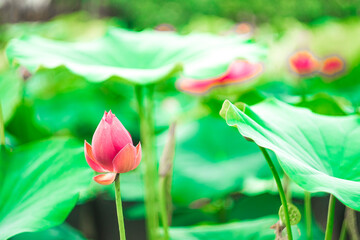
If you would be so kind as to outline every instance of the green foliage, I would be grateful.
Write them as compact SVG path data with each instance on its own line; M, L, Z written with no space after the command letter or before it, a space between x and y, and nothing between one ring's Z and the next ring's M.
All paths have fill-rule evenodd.
M104 111L112 109L137 141L139 137L137 109L132 87L126 84L145 85L157 83L154 97L156 133L160 134L175 119L180 121L177 131L172 195L174 206L172 239L274 239L274 234L270 227L280 219L276 215L280 202L277 195L263 194L276 192L276 187L269 169L257 146L240 137L235 129L230 128L216 115L223 100L241 101L254 106L235 105L225 101L222 113L229 125L236 126L243 136L273 151L279 162L274 161L281 176L283 169L298 186L290 186L294 198L302 195L302 188L312 192L330 192L349 207L360 210L359 166L360 120L358 116L348 116L360 102L360 71L359 42L353 40L360 36L358 20L320 21L307 26L294 20L312 21L323 12L338 16L355 14L356 3L327 2L325 10L323 2L305 0L299 13L297 4L279 1L276 8L270 3L265 5L257 0L252 2L218 1L190 1L182 2L120 1L113 7L125 9L125 22L136 29L152 27L165 22L174 24L180 33L204 32L231 35L225 37L202 34L182 35L147 30L140 33L113 28L107 31L109 25L119 25L119 21L107 19L95 20L83 13L60 17L46 23L22 23L3 26L0 36L0 46L15 37L20 39L11 40L7 52L12 64L26 66L34 75L24 83L13 71L6 71L0 75L0 98L6 122L6 135L12 146L28 143L13 150L1 150L0 166L0 238L7 238L22 232L39 232L19 234L11 239L85 239L78 232L66 225L50 228L63 222L79 198L82 203L104 191L113 199L113 186L103 187L91 181L92 172L84 160L82 144L63 138L37 141L55 135L74 136L81 140L90 139ZM254 38L270 46L265 72L254 85L229 87L200 98L179 93L173 84L181 74L199 79L217 76L226 70L230 62L237 58L263 60L264 48L241 36L231 36L235 21L266 22L254 31ZM322 58L336 53L346 61L345 71L333 77L326 77L319 74L303 78L290 73L287 60L290 54L304 46ZM138 206L127 213L130 218L144 218L144 189L141 169L121 175L121 187L124 200L140 202ZM304 218L300 219L301 206L289 205L296 240L306 238ZM163 149L165 132L157 138L158 156ZM323 233L313 224L314 239L323 239ZM277 100L258 102L273 96L298 107L290 106ZM0 58L0 69L7 69L7 63ZM297 12L289 19L290 12ZM315 113L333 116L322 116Z
M243 240L252 239L274 239L274 235L273 231L269 227L274 224L277 220L277 216L269 216L267 217L261 218L254 220L238 222L224 224L200 226L188 227L172 227L170 230L171 239L186 239L190 240L211 239L223 240L236 239L245 239Z
M24 35L28 35L33 34L58 40L69 41L76 41L93 39L99 37L105 33L108 26L117 25L116 22L109 19L94 19L89 13L83 12L76 12L70 14L58 16L47 22L25 22L10 24L3 25L4 28L3 41L8 41L14 38L20 37Z
M19 234L11 238L10 240L85 240L81 233L65 223L58 226L41 231L29 233L25 233Z
M65 68L59 68L52 70L45 70L41 71L29 80L26 87L26 98L32 99L36 118L33 120L53 133L64 134L68 133L81 139L90 139L98 124L105 110L108 111L111 109L136 139L138 135L138 117L136 111L136 103L131 101L133 95L133 89L129 86L111 81L100 83L90 83L79 77L70 73Z
M245 21L257 23L270 23L274 25L281 25L284 21L284 19L295 18L302 21L308 22L329 16L338 17L357 16L357 10L360 6L357 1L353 0L342 3L334 0L324 1L317 1L305 0L300 3L296 2L291 2L284 0L270 1L265 4L262 0L244 1L222 0L206 0L198 1L194 0L180 1L181 0L167 1L163 0L159 1L147 1L143 0L131 1L120 0L110 4L110 6L122 12L130 28L141 29L152 27L162 23L167 23L172 24L179 28L188 24L191 20L199 15L204 15L215 16L230 19L237 22L241 21ZM148 14L155 12L157 14Z
M18 144L27 143L34 141L37 141L42 139L51 137L52 134L46 129L38 123L36 118L36 114L34 110L34 107L31 101L24 101L20 104L19 104L12 118L8 123L5 129L16 139Z
M22 94L22 83L21 79L17 76L15 72L9 70L9 71L1 73L0 74L0 102L3 116L5 124L8 120L9 120L14 112L17 105L20 101Z
M264 216L274 216L274 220L269 227L276 223L279 219L278 216L276 220L277 208L281 203L278 195L263 194L255 196L235 196L235 198L226 200L228 206L224 209L219 207L217 211L211 212L207 211L210 206L206 206L201 209L189 209L175 208L174 217L172 222L172 226L190 226L190 229L195 226L200 226L207 225L210 227L216 224L227 222L238 222L255 220L264 218ZM301 218L297 225L292 227L295 239L306 239L306 226L305 219ZM324 239L324 234L323 232L316 223L315 219L312 220L313 239ZM303 215L304 206L301 204L297 203L296 207ZM207 205L218 205L218 203L210 203ZM238 239L236 238L228 238L231 239Z
M282 168L292 180L304 189L310 192L324 192L331 193L347 206L354 209L360 209L360 200L359 183L360 167L358 159L360 152L358 147L360 139L360 121L359 116L332 117L315 114L303 108L294 107L274 99L271 99L250 107L244 106L240 110L228 101L225 100L221 113L229 126L235 126L243 136L253 141L257 144L273 151L276 155Z
M214 16L202 15L195 15L191 20L186 26L182 28L181 32L189 33L196 32L204 32L216 34L223 34L227 32L230 33L230 31L234 26L235 25L232 21L227 19Z
M311 110L312 112L325 115L339 116L343 116L348 114L347 113L343 106L346 105L346 100L336 98L327 94L323 93L318 93L309 98L305 101L301 101L300 103L296 104L296 106L307 108Z
M56 17L50 21L46 22L23 22L12 24L8 24L0 25L0 52L3 52L6 45L11 39L20 37L24 35L28 35L32 34L44 37L47 37L58 40L76 41L93 39L99 37L105 33L108 26L119 26L118 22L110 19L95 19L91 17L91 15L85 12L76 12L71 14L63 15ZM5 54L0 54L0 71L8 69L8 65Z
M260 151L254 144L249 143L244 139L238 138L237 133L234 129L228 128L219 117L208 116L196 121L178 125L176 132L176 145L174 163L174 170L172 194L174 202L178 204L188 204L196 200L205 198L210 200L225 196L233 192L243 192L252 194L256 194L268 191L276 191L276 186L272 179L272 176ZM166 140L167 133L164 133L158 142L159 156L161 152ZM224 139L232 139L230 142Z
M91 81L100 82L110 78L114 78L128 83L145 85L168 79L182 72L189 77L205 78L218 75L224 72L232 61L237 58L256 58L262 55L264 49L254 44L244 42L244 40L235 36L222 37L200 34L181 36L176 34L152 31L144 31L138 33L114 28L110 28L104 37L91 42L71 43L60 42L33 36L27 36L11 41L7 49L7 54L11 62L15 62L25 66L33 73L41 67L54 68L63 65L74 73L82 76Z
M268 62L268 69L264 75L264 80L277 83L277 89L280 90L279 86L284 84L282 94L291 96L304 94L311 95L318 93L327 93L335 96L347 98L351 105L360 106L360 98L359 93L360 83L359 78L360 70L359 66L360 60L358 53L360 48L360 44L352 39L358 39L360 35L360 22L358 18L350 18L344 20L332 19L310 25L306 25L296 21L285 21L281 24L282 28L281 35L274 26L264 25L259 27L259 39L268 43L269 47ZM342 71L332 76L328 76L317 73L307 76L300 77L290 71L289 64L289 58L295 51L307 49L320 61L325 59L330 56L335 56L340 57L343 61L345 66ZM270 37L264 37L270 33L274 34Z
M91 180L91 169L87 166L83 156L83 148L81 144L73 140L55 138L48 140L29 144L10 150L5 148L1 149L0 170L1 187L0 190L0 239L6 239L19 233L36 231L48 228L63 222L76 203L79 192L87 187Z

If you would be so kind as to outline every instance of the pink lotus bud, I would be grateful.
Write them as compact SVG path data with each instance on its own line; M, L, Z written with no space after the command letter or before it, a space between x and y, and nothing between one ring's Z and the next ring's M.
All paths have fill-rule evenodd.
M298 51L291 55L289 59L289 64L292 71L297 74L301 76L308 75L312 74L318 71L320 67L320 63L318 59L309 51Z
M95 176L94 180L99 183L105 185L111 184L115 179L117 173L124 173L133 170L139 165L141 158L141 146L140 142L136 147L132 144L132 139L129 133L115 115L111 111L105 112L92 138L92 146L85 141L84 149L86 161L93 170L97 172L102 172L106 173Z

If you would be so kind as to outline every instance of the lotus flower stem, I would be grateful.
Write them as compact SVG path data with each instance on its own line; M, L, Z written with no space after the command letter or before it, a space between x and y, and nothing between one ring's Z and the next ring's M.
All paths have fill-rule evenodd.
M5 137L4 122L2 112L1 102L0 104L0 145L5 145Z
M153 110L153 86L136 86L135 90L139 108L140 128L141 141L143 146L143 159L145 171L144 170L145 193L146 220L147 226L148 238L151 240L158 240L157 234L159 222L157 199L157 162L155 157L154 144L154 133Z
M125 232L124 221L123 213L121 196L120 189L120 174L118 174L115 180L115 187L116 205L117 213L119 229L120 236L120 240L126 240L126 236Z
M312 217L311 200L311 196L310 192L305 191L304 194L305 209L306 225L306 230L307 238L308 240L312 240Z
M285 216L285 220L286 231L287 229L288 240L292 240L293 239L292 234L290 220L287 202L286 197L280 178L272 161L270 157L265 148L259 146L266 160L275 179L278 189L282 205L283 205Z
M335 204L336 200L334 196L331 193L330 195L328 209L327 223L326 228L325 236L325 240L331 240L332 238L333 228L334 222Z

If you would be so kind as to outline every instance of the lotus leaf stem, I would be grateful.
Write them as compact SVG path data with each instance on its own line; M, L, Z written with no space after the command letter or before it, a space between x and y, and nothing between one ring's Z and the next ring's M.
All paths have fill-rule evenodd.
M140 135L141 141L143 148L143 159L145 191L146 222L147 226L148 239L153 240L157 240L159 239L157 235L158 231L159 221L157 199L157 162L155 157L154 140L155 138L154 133L153 110L153 85L149 86L136 86L135 89L139 110L140 126Z
M288 240L292 240L293 239L292 234L290 220L287 202L286 197L280 178L272 161L268 153L264 147L259 146L266 160L275 179L278 189L282 205L283 205L285 216L285 220L286 231L287 229Z
M0 145L5 145L5 137L4 122L2 112L2 107L0 102Z
M330 195L328 209L327 223L326 228L325 236L325 240L330 240L332 239L333 229L334 222L335 204L336 200L334 196L331 193Z
M311 200L311 193L307 191L305 191L304 194L305 210L306 228L306 232L307 238L308 240L312 240L312 217Z

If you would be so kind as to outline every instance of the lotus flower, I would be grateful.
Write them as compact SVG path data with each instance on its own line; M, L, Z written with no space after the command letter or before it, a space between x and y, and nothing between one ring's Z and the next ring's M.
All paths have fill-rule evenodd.
M345 64L344 60L337 56L332 56L327 58L322 62L321 73L324 75L328 77L331 77L340 73L344 70L345 66Z
M240 23L239 23L235 26L234 31L237 34L242 35L246 35L250 36L253 35L254 31L254 27L250 24L246 22L242 22Z
M263 65L257 62L253 63L246 60L235 60L229 67L227 71L223 74L217 77L202 80L196 79L183 79L178 82L178 88L183 91L194 94L204 94L216 87L226 86L232 84L240 84L245 82L258 76L263 70Z
M131 136L115 115L111 111L105 112L92 138L92 146L85 141L84 147L85 157L88 164L94 171L104 173L94 177L94 180L100 184L105 185L111 184L115 180L117 173L124 173L135 169L139 164L141 160L141 144L139 143L136 147L133 145Z
M320 62L311 52L307 51L299 51L290 56L289 61L290 67L293 72L299 75L309 75L319 71L320 66Z

